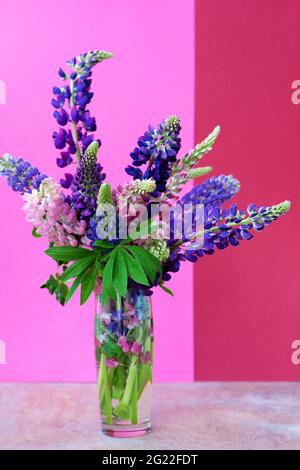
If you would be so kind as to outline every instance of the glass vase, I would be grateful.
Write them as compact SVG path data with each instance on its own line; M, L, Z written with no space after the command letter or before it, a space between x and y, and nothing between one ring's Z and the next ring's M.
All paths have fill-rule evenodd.
M149 432L151 427L151 393L153 346L153 336L152 315L150 298L137 289L129 289L125 299L118 296L116 300L110 300L103 306L101 302L101 294L96 294L96 309L94 333L95 337L98 393L102 431L109 436L120 437L137 437Z

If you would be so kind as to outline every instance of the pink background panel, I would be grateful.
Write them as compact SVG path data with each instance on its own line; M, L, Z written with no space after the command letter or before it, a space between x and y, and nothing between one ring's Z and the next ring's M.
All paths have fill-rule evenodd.
M0 105L1 136L0 153L8 152L26 158L49 175L59 178L64 173L55 166L56 153L50 136L56 127L50 104L52 85L60 83L57 74L58 67L75 54L91 49L111 50L115 55L113 59L97 66L94 73L93 89L95 96L91 109L98 119L98 135L102 138L101 160L109 179L115 185L126 179L123 168L129 161L129 153L150 122L156 124L169 114L177 113L182 119L183 152L193 147L194 77L194 20L193 1L155 0L150 1L130 0L45 1L35 0L19 1L1 1L1 17L0 40L2 44L0 78L6 85L6 105ZM92 299L81 309L75 299L63 309L39 286L56 267L42 252L47 247L46 240L35 240L21 210L22 203L18 195L13 193L2 179L0 186L1 227L0 314L0 339L6 343L7 363L0 366L0 381L93 381L95 377L92 334L94 305ZM154 307L156 339L155 346L155 381L188 381L193 379L193 318L192 267L187 265L169 284L176 294L175 299L157 291L153 302Z
M270 205L289 198L292 202L291 211L251 240L242 242L240 247L227 249L200 261L195 269L196 361L196 378L203 380L300 380L300 368L292 363L292 342L300 337L299 276L300 243L299 238L300 216L299 196L300 106L292 103L292 82L300 77L299 55L300 43L299 27L300 5L299 0L226 0L203 0L197 2L196 23L197 38L196 87L197 138L218 123L222 129L213 153L206 157L206 162L213 165L215 174L234 174L241 182L241 190L235 200L243 208L251 201L260 205Z

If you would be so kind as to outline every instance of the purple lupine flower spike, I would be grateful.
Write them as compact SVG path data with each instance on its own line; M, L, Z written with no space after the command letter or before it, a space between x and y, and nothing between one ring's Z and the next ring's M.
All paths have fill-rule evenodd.
M41 182L48 176L41 174L37 168L33 166L28 162L21 158L16 158L9 154L5 154L0 160L0 176L6 177L8 185L14 190L22 194L27 193L31 193L33 189L39 189Z
M71 201L73 206L79 214L80 218L87 219L91 217L95 213L97 205L97 198L100 186L106 175L102 173L102 167L97 162L97 154L99 147L99 143L94 140L89 146L81 158L79 166L78 166L73 180L71 186Z
M181 145L181 140L179 134L181 129L180 122L177 116L170 116L162 122L156 129L149 125L148 130L138 140L137 146L130 155L133 161L132 166L128 166L124 171L135 179L146 179L153 178L156 183L156 191L151 194L155 197L166 191L166 184L171 172L170 164L176 161L176 157ZM148 164L144 172L138 167Z
M93 94L90 89L91 85L92 67L106 59L112 57L112 54L102 51L90 51L72 59L66 63L72 69L69 75L60 68L58 73L61 79L65 81L70 81L65 86L59 87L53 87L53 91L54 97L51 102L55 110L53 115L59 125L59 130L54 132L52 136L53 138L55 147L61 151L60 155L57 159L57 165L61 168L66 167L72 163L75 155L78 163L80 162L80 157L94 139L93 133L97 128L95 117L92 117L87 107L91 101Z

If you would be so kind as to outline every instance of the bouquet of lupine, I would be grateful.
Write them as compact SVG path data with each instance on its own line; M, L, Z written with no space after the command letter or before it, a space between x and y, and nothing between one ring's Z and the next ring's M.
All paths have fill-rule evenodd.
M0 173L7 181L10 187L22 195L27 220L33 225L33 237L47 237L49 244L46 254L56 262L57 269L42 286L55 296L62 305L68 302L76 290L80 288L80 301L83 305L94 291L97 295L103 314L96 322L97 357L100 363L99 378L99 399L108 425L114 417L130 419L133 424L137 424L136 404L150 376L149 365L152 353L151 322L147 298L157 286L172 294L166 284L185 262L195 262L200 258L251 239L254 231L261 231L289 209L289 201L269 206L248 205L247 210L240 210L235 203L225 208L223 204L234 196L240 188L240 182L230 175L212 176L183 195L181 190L187 182L209 173L213 168L198 166L202 157L211 150L221 128L216 127L209 136L187 154L179 156L181 144L179 118L174 115L168 117L155 128L150 125L130 154L131 162L125 169L127 181L113 190L105 180L106 176L98 159L102 142L93 134L97 131L96 120L90 113L89 105L93 97L91 89L93 68L99 63L112 57L110 53L99 51L90 51L67 62L70 71L59 70L59 76L64 83L53 88L53 114L58 126L52 135L54 145L59 153L55 163L65 171L61 180L56 182L23 159L6 154L0 159ZM182 222L183 212L189 221L186 225ZM197 217L197 207L201 207L201 218ZM112 399L119 400L115 406Z

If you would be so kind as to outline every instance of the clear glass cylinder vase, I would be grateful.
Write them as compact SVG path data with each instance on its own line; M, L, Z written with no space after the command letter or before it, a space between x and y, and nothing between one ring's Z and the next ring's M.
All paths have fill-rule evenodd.
M129 289L126 299L119 297L115 300L110 300L103 306L101 302L101 294L96 294L96 309L94 333L95 337L98 393L102 430L105 434L116 437L137 437L149 432L151 427L151 396L153 345L153 329L151 303L150 299L137 289Z

